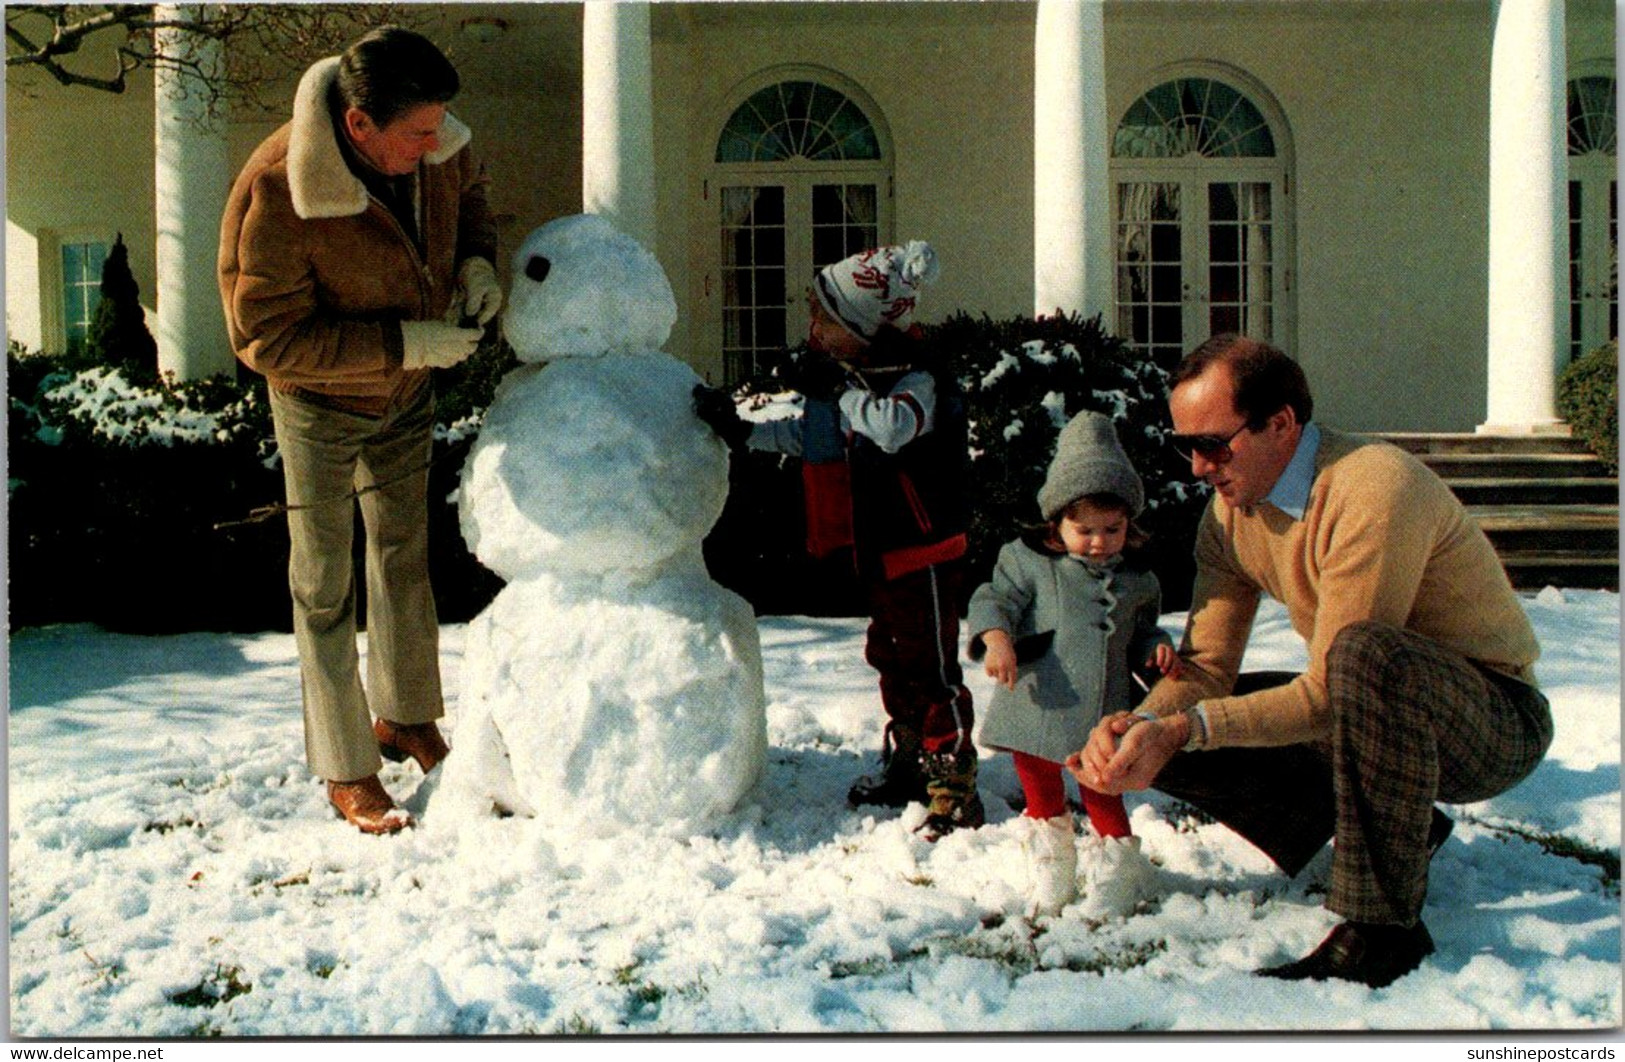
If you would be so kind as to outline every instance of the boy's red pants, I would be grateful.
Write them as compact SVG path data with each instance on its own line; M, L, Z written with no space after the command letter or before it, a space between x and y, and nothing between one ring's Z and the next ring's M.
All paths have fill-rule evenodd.
M973 705L959 662L959 594L963 576L962 562L949 562L869 585L871 617L866 646L866 661L878 671L882 703L891 721L920 731L926 752L955 752L972 749Z

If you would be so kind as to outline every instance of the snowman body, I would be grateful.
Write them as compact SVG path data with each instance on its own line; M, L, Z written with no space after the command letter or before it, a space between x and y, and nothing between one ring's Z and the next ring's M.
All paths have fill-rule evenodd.
M691 392L700 379L686 365L660 351L676 315L669 284L653 256L598 217L585 215L552 222L531 234L517 256L504 330L524 363L500 383L463 472L459 501L462 533L476 557L508 582L468 629L453 750L429 807L434 815L525 814L572 832L612 832L632 825L677 834L701 829L738 805L760 777L765 759L765 708L755 615L747 602L708 578L700 547L726 500L728 456L718 438L692 413Z

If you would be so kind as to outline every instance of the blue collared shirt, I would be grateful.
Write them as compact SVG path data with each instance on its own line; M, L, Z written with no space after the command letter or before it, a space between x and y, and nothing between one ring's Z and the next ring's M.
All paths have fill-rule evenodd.
M1305 425L1293 456L1265 500L1297 520L1302 520L1308 504L1316 472L1315 464L1322 433L1315 423Z

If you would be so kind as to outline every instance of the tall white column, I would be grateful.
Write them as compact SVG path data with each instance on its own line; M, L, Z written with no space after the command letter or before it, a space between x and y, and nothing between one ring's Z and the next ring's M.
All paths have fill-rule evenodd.
M220 226L231 179L223 118L209 119L193 74L160 69L155 72L155 117L156 303L159 368L185 381L234 371L236 363L227 336L216 273ZM187 36L185 29L159 29L155 45L161 51L192 55L218 73L224 62L218 42ZM199 10L197 6L161 5L154 10L160 20L191 21Z
M1035 104L1034 309L1038 315L1075 311L1089 317L1109 310L1112 290L1108 165L1109 147L1105 92L1105 62L1103 0L1038 0L1035 48Z
M583 211L602 215L654 252L656 244L655 183L653 147L651 33L649 3L590 0L584 6L583 51Z
M1565 0L1494 0L1491 62L1487 420L1478 430L1487 433L1557 432L1564 430L1555 410L1556 383L1568 339L1566 217L1566 103Z

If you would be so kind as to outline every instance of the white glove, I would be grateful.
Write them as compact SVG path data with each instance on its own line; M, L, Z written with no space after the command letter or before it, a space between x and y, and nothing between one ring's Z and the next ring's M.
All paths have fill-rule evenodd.
M466 318L472 316L482 328L497 314L502 305L503 297L494 266L488 261L479 257L471 257L464 260L459 271L459 281L463 296L461 315Z
M403 365L405 369L446 368L458 364L474 353L483 335L482 330L477 328L464 328L436 321L402 321L401 328L403 347Z

